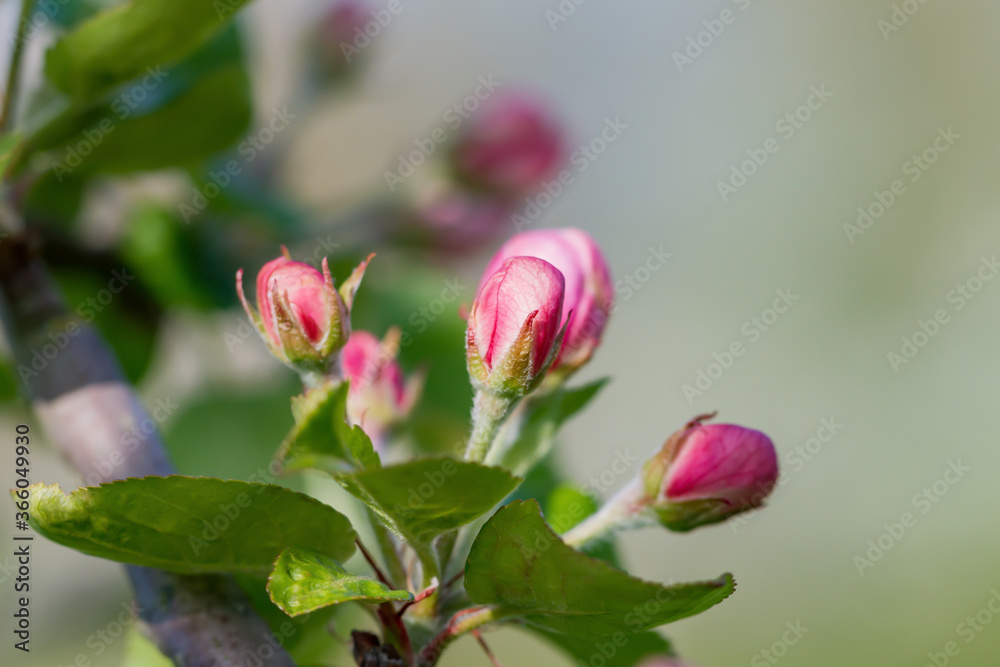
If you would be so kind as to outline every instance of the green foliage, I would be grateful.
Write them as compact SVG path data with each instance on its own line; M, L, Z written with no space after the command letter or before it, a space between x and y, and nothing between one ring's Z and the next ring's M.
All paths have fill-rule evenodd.
M337 561L312 551L292 547L284 550L275 562L273 571L267 581L267 590L272 601L291 617L311 612L324 607L350 601L362 601L375 603L397 601L413 601L413 595L407 591L396 591L379 582L367 577L354 575L345 570Z
M354 552L356 535L347 518L311 497L272 485L178 475L166 477L131 478L94 487L84 487L65 495L58 485L32 485L29 506L31 525L46 538L97 557L183 573L228 572L268 572L282 549L295 544L343 561Z
M490 510L513 490L520 481L504 470L446 458L430 458L379 469L338 476L337 480L350 493L364 502L380 517L390 529L409 544L426 547L437 536L463 526Z
M11 157L19 145L21 138L20 133L13 133L0 137L0 177L6 172Z
M624 628L632 632L640 632L702 612L731 595L736 585L729 574L712 581L668 586L639 580L604 562L585 555L564 544L545 522L536 501L515 501L499 510L480 531L466 565L465 583L470 599L477 604L498 605L500 615L519 617L529 624L551 632L592 640L610 637Z
M519 475L524 475L550 451L557 432L561 425L585 407L609 381L606 377L577 388L565 389L559 388L547 393L531 396L527 398L511 426L517 425L516 437L501 454L501 465Z
M378 468L382 465L370 439L360 427L348 425L346 419L346 400L349 386L347 382L329 384L309 390L304 394L292 399L292 410L295 420L295 425L284 441L276 457L285 472L313 469L336 473L355 468Z
M133 0L92 16L58 41L47 53L45 71L47 78L61 91L78 100L92 100L116 86L140 76L151 68L170 65L191 54L212 37L247 0L222 0L216 3L205 0Z
M594 665L599 664L603 667L636 667L645 657L671 655L673 651L670 643L656 632L650 631L637 632L623 628L611 636L609 640L603 641L549 631L532 627L535 632L562 649L585 665Z

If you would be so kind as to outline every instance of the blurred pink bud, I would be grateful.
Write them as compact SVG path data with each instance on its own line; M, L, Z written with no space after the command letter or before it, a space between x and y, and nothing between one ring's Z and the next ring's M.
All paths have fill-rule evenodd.
M551 264L535 257L513 257L504 261L483 283L472 306L467 329L467 357L471 377L478 388L488 388L496 393L511 396L524 396L540 383L554 358L564 332L560 327L565 282L562 273Z
M762 432L730 424L703 424L712 414L695 419L671 437L660 452L644 466L643 473L647 493L652 499L651 505L665 525L674 530L684 531L723 520L738 513L760 506L773 489L778 477L777 455L772 441Z
M577 228L561 228L528 231L514 236L501 247L491 260L484 275L489 276L510 256L528 256L540 258L554 265L564 275L565 289L561 323L567 327L565 338L550 372L565 376L578 368L588 361L599 344L613 304L614 289L609 270L601 249L589 234Z
M390 429L408 416L421 391L422 376L416 376L407 383L396 359L400 348L400 335L398 329L393 329L382 342L366 331L353 331L341 353L341 362L344 375L350 382L347 404L347 415L350 423L361 426L380 450Z
M427 232L429 244L446 249L463 250L477 245L498 235L498 231L507 224L510 208L508 204L495 197L452 187L421 203L417 212L419 225Z
M553 177L563 163L565 152L565 139L559 122L552 118L541 101L523 94L501 93L486 102L479 112L472 117L457 139L452 154L454 166L460 177L479 187L502 194L517 195L531 192Z
M321 17L317 28L319 47L326 63L333 70L343 69L352 63L360 54L361 48L372 39L364 32L366 23L374 21L370 4L364 0L338 0L330 5ZM364 40L359 40L360 35Z
M237 291L244 308L273 354L287 364L300 370L312 372L323 372L329 370L336 358L335 353L341 349L350 333L350 311L355 293L371 257L365 260L342 285L340 291L336 289L325 257L322 263L322 272L308 264L291 260L285 248L282 256L265 264L258 274L256 284L257 312L248 303L242 287L242 268L237 273Z

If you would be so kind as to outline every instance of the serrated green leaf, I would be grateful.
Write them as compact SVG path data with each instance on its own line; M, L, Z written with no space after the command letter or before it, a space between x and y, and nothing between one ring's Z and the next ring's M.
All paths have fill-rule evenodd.
M56 88L78 100L90 100L123 83L143 74L147 69L170 65L192 53L213 36L248 0L133 0L92 16L58 41L46 54L45 73Z
M134 478L78 489L67 495L56 485L37 484L30 487L29 508L31 525L44 537L92 556L188 574L214 572L269 573L274 561L284 548L295 545L318 551L338 560L346 560L355 550L356 535L347 518L333 509L308 496L278 486L212 478L178 476Z
M700 613L730 596L736 586L729 574L712 581L666 586L634 578L604 562L590 557L565 545L544 521L536 501L514 501L501 509L481 529L465 567L465 589L473 603L499 606L499 615L520 617L527 623L551 632L592 639L612 636L617 632L639 632Z
M346 403L349 386L347 382L329 384L312 389L292 399L292 410L295 420L295 425L284 441L276 456L284 471L291 472L307 469L315 469L335 474L359 467L377 469L381 467L381 462L367 434L358 426L348 426L346 419Z
M337 481L349 492L367 504L381 517L389 528L408 543L416 547L429 545L435 537L460 527L489 511L515 488L520 481L504 470L446 458L430 458L379 469L338 476Z
M522 410L504 431L514 430L517 434L514 440L495 455L496 461L491 456L487 462L496 463L522 477L529 471L550 451L557 432L562 424L585 407L610 380L604 377L581 387L569 389L560 388L548 393L529 397L524 401Z
M383 584L368 577L351 574L335 560L309 550L288 547L279 555L267 583L267 591L272 601L291 617L311 612L324 607L350 601L362 601L375 603L397 601L411 601L415 598L410 592L394 590Z

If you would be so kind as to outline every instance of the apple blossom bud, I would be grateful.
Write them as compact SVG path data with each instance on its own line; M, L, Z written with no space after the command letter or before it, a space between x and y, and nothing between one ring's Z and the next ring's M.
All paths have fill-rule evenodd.
M549 262L563 274L565 281L565 293L561 321L566 327L566 334L561 348L553 363L549 374L564 378L587 362L599 344L613 304L614 289L608 267L600 248L589 234L577 228L561 228L528 231L514 236L501 247L491 260L484 275L488 276L508 258L514 256L533 256Z
M392 329L381 342L371 333L364 331L353 331L341 353L341 362L344 375L350 382L347 404L347 416L351 425L360 425L371 438L377 449L381 450L389 431L409 414L421 392L423 377L418 375L406 381L396 358L400 348L400 333L398 329Z
M741 512L760 506L773 489L778 476L777 456L773 443L764 433L735 425L702 423L715 415L703 415L691 421L681 430L673 434L658 454L645 464L642 474L647 500L663 524L672 530L683 531L718 522Z
M305 263L291 260L287 250L283 247L283 256L264 264L257 277L256 292L258 313L247 301L242 286L242 268L237 273L237 291L244 308L274 356L290 366L304 372L327 372L335 365L336 354L344 345L350 333L350 312L356 290L371 256L359 265L338 291L335 287L326 258L322 263L322 272Z
M565 152L563 132L558 122L549 116L548 111L539 100L520 93L499 94L485 103L481 110L469 120L458 137L451 154L453 166L460 178L480 188L503 195L523 195L541 187L545 181L554 177L563 161Z
M502 396L515 397L524 396L541 382L559 348L565 330L560 324L565 285L563 275L552 264L534 257L513 257L504 261L484 282L476 297L469 316L466 347L469 371L474 385Z
M371 38L364 32L366 24L375 21L370 3L363 0L337 0L330 4L320 18L316 28L316 36L322 64L326 66L332 75L344 74L349 66L362 56L364 46Z

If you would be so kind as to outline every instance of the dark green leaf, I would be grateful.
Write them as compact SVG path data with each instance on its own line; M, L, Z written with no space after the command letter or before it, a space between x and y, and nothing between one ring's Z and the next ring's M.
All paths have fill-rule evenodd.
M13 133L0 137L0 178L4 175L7 169L10 159L20 143L21 135L17 133Z
M446 458L433 458L419 460L385 468L338 476L337 479L346 490L366 503L383 519L388 527L408 543L415 546L428 545L433 538L462 526L489 511L517 486L519 480L504 470Z
M296 424L283 443L276 457L286 472L307 469L315 469L337 474L356 467L377 469L382 465L369 438L359 426L349 426L346 421L346 406L348 382L329 384L309 390L305 394L292 398L292 410Z
M393 590L381 583L370 578L349 573L337 561L309 550L290 548L284 550L275 562L273 571L267 581L267 590L272 601L290 616L308 613L327 606L355 600L377 603L395 601L413 601L413 595L407 591Z
M667 586L636 579L604 562L585 555L564 544L543 520L536 501L515 501L499 510L482 529L472 549L466 565L465 584L470 599L477 604L498 605L500 615L521 617L529 624L552 632L593 639L613 636L617 632L639 632L702 612L731 595L736 585L728 573L713 581Z
M30 488L30 524L43 536L87 554L118 561L184 573L226 572L268 572L282 549L294 545L312 549L343 561L354 552L356 535L346 517L310 497L277 486L201 477L176 476L133 478L92 487L83 487L65 496L59 486L36 484Z
M45 71L47 78L60 90L78 100L94 99L102 93L158 67L167 66L189 55L210 39L247 0L133 0L127 3L94 15L58 41L47 53Z
M635 667L645 658L673 655L672 647L668 641L654 631L634 632L630 630L622 630L606 638L599 639L578 637L544 630L537 628L531 628L540 635L561 648L584 665L595 665L599 664L603 667Z
M582 409L610 380L604 377L581 387L569 389L558 389L546 394L529 397L515 416L516 422L510 424L505 432L518 427L516 439L498 453L498 463L518 475L524 475L551 450L557 431L563 423Z

